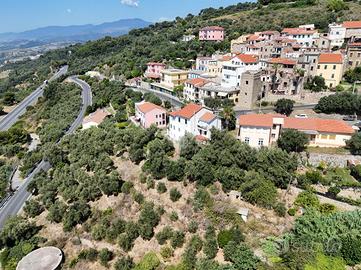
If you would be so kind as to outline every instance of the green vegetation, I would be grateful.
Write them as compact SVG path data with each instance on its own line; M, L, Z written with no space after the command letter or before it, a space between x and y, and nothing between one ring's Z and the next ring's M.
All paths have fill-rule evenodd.
M275 111L280 114L282 114L288 116L292 113L294 104L295 102L289 99L282 98L282 99L277 100L277 102L275 104Z
M361 99L359 95L348 92L335 93L336 94L324 97L321 98L315 108L315 111L319 113L325 113L330 114L334 113L341 114L353 114L355 113L359 115L361 114L360 107Z
M297 130L291 129L287 129L289 130L285 130L281 133L280 137L277 142L278 146L279 147L284 150L288 152L302 152L305 150L309 140L306 134Z

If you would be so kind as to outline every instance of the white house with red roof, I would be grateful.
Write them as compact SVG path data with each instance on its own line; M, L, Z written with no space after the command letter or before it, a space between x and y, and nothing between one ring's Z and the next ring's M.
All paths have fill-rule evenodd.
M297 40L297 43L304 45L309 46L313 45L315 40L319 37L318 31L315 29L314 25L302 25L296 28L284 28L281 33L281 36L290 39Z
M273 114L250 114L248 115L240 115L238 122L238 139L248 144L252 147L258 148L263 146L267 147L277 142L277 141L283 129L295 129L305 133L309 138L309 146L328 147L344 147L355 131L351 126L347 125L344 121L331 119L309 118L304 119L287 117L283 115Z
M154 125L160 128L165 128L167 124L167 111L162 107L149 102L141 102L135 104L135 115L136 119L140 124L143 128L148 128L152 125Z
M258 60L255 56L251 55L243 54L238 54L229 60L223 63L222 72L222 80L221 85L224 87L239 87L241 83L241 78L243 73L247 71L256 71L260 69L260 64Z
M201 78L195 78L186 81L185 86L183 92L183 96L185 100L193 102L202 101L204 97L202 89L202 87L209 86L213 86L217 85L217 84L209 80L208 80Z
M225 36L224 28L223 27L215 26L207 26L209 27L205 27L199 30L199 40L204 41L223 41Z
M168 136L174 141L178 141L188 133L192 134L192 135L197 137L198 140L202 140L210 139L211 134L211 130L214 126L214 128L221 129L221 120L209 110L197 104L191 103L181 109L177 111L171 112L169 115Z
M345 39L352 41L353 41L356 39L360 39L361 37L361 21L344 21L342 25L346 30L345 37Z

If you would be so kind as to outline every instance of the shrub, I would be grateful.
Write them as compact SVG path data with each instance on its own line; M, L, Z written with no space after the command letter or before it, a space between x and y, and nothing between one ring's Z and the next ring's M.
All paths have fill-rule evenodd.
M321 171L315 170L310 170L312 171L307 171L305 175L307 179L310 183L315 184L322 183L323 181L323 177L321 173L319 172Z
M166 183L160 182L157 184L157 192L161 194L166 192L167 190L167 188L165 184Z
M146 254L145 254L143 258L141 260L134 268L134 270L155 270L160 265L160 261L156 254L157 253L151 252Z
M296 209L295 208L291 208L286 212L291 216L295 216L296 213Z
M170 220L174 222L178 220L179 217L178 216L177 212L173 211L172 211L170 215Z
M134 183L128 182L124 182L121 189L122 193L126 194L130 194L130 192L134 185L132 184Z
M172 238L173 234L174 233L172 228L168 226L165 226L161 231L156 234L156 238L159 244L161 245L165 244L167 240Z
M221 248L223 248L231 241L237 244L243 241L244 241L244 237L242 233L238 227L234 227L228 230L223 230L219 232L217 238L218 246Z
M328 195L333 198L336 198L339 193L340 193L341 189L339 187L335 186L332 186L328 189L327 194Z
M81 251L78 256L78 259L81 260L92 261L96 261L98 257L98 251L92 248L88 249L86 249Z
M99 255L100 263L104 266L108 266L108 262L112 260L113 256L113 253L109 250L106 248L102 249L99 253Z
M331 204L325 203L326 204L321 204L319 208L319 211L323 214L332 214L336 212L336 206Z
M165 259L168 259L172 257L174 253L174 251L171 247L167 246L163 247L162 247L160 252L161 256Z
M141 205L142 203L143 205L144 199L144 195L142 193L138 192L134 194L134 199L137 203Z
M28 216L33 218L39 215L45 210L43 205L42 205L36 200L32 199L28 201L27 200L24 207L24 211L26 214Z
M198 229L198 224L197 222L192 220L188 225L188 231L191 233L196 233Z
M184 232L180 231L176 231L173 234L172 238L171 236L171 245L174 249L182 247L184 243L185 237L185 236Z
M146 182L147 188L148 189L153 189L155 186L155 182L153 178L149 177L148 177Z
M274 209L274 210L278 216L283 217L287 214L286 213L287 210L284 203L279 202L275 204Z
M115 265L114 266L115 270L129 270L133 269L134 265L133 261L131 257L127 256L128 257L122 257L116 261Z
M361 261L361 242L360 238L354 235L349 234L342 237L341 241L342 241L341 253L347 264L353 266L360 263Z
M178 201L182 196L181 194L176 188L172 188L170 191L170 199L174 202Z
M313 207L314 208L318 208L320 203L318 198L313 192L309 191L302 191L297 197L294 203L297 206L305 208Z

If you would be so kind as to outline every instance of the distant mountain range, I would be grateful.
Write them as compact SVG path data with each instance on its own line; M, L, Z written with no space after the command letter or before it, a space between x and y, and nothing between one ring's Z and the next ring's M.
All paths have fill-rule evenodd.
M62 42L81 42L98 39L107 36L117 36L127 34L131 30L137 28L141 28L149 26L152 23L136 18L134 19L124 19L113 22L105 23L97 25L88 24L86 25L62 26L50 26L17 33L0 33L0 43L7 43L17 41L36 41L41 43Z

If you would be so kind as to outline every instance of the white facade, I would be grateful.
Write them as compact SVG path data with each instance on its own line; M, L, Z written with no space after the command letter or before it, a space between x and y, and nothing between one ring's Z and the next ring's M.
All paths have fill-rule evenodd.
M256 71L260 69L261 67L259 62L258 61L254 63L246 63L241 60L237 57L235 57L228 61L223 63L222 72L222 81L221 83L222 87L239 87L241 82L242 74L247 71Z
M212 121L206 122L201 120L202 116L206 113L212 113L211 111L205 108L203 108L195 114L190 118L188 119L181 116L169 116L168 135L173 141L178 141L188 133L189 133L195 136L200 135L210 139L211 134L210 130L214 127L214 128L221 129L221 120L216 117Z
M331 47L340 47L343 45L345 37L346 37L346 28L341 25L343 24L339 24L333 23L331 24L329 24L329 38L331 42Z

